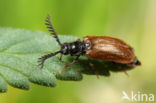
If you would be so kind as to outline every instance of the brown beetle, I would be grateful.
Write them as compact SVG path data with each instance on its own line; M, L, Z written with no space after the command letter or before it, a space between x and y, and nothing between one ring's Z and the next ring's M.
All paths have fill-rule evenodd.
M103 60L115 62L124 64L133 65L131 66L141 65L141 64L138 60L134 53L133 47L132 49L131 46L130 46L125 42L119 39L113 37L105 36L87 36L83 38L83 40L85 43L89 43L91 45L87 48L86 55L89 58L93 58Z
M42 69L44 65L44 61L49 58L56 55L56 54L60 53L61 55L60 60L62 57L62 55L69 55L77 57L70 63L66 65L65 66L61 73L68 67L73 64L76 63L81 55L85 55L89 58L93 58L101 60L109 61L111 62L125 64L129 66L134 67L138 65L141 65L140 61L137 58L134 53L134 50L128 44L121 40L113 37L103 36L88 36L84 37L82 41L79 39L76 41L69 43L61 43L53 27L51 22L50 15L48 15L45 21L46 21L47 28L51 29L49 30L56 40L60 46L61 47L59 51L42 56L39 60ZM90 64L94 70L93 64Z

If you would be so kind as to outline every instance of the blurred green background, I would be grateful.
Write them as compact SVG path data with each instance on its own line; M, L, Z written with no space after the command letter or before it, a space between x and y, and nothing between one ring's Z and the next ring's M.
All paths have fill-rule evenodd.
M10 87L8 93L0 94L0 103L130 103L127 101L122 99L122 91L129 93L133 90L136 94L139 90L139 92L149 94L156 94L156 74L155 76L156 70L156 45L155 47L156 39L156 1L154 0L0 0L0 27L22 28L35 31L43 31L47 32L44 24L44 20L47 13L51 14L53 24L58 34L64 34L73 35L81 37L88 35L108 35L117 37L122 39L126 41L134 47L136 54L142 63L142 66L136 68L127 72L131 77L127 77L124 73L111 73L111 76L107 77L101 77L97 80L96 76L90 76L84 75L84 79L80 82L64 81L58 81L59 85L55 88L49 88L31 84L31 90L27 91L20 90Z

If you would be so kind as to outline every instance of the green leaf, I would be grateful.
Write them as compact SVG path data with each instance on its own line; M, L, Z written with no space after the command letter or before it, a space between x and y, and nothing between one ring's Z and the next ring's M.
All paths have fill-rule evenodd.
M94 75L97 73L100 75L108 76L110 75L109 70L115 71L118 68L129 68L125 66L125 65L102 61L91 59L90 60L91 62L95 64L96 70L94 70L90 69L88 62L88 57L87 59L84 55L80 57L79 62L71 66L61 74L60 73L64 66L72 61L74 57L68 56L63 56L63 60L61 62L59 59L59 55L53 57L46 60L45 62L44 69L43 67L42 71L38 65L38 58L48 53L54 52L58 50L59 50L60 47L52 36L40 31L36 32L18 29L4 28L0 28L0 92L6 92L7 90L6 82L13 87L22 89L27 90L30 88L30 82L41 85L50 87L54 87L57 85L56 78L62 80L68 80L77 81L82 80L82 73L87 74ZM75 41L78 37L70 36L59 36L60 40L62 43Z
M7 92L7 86L5 81L2 77L1 75L0 78L0 92Z

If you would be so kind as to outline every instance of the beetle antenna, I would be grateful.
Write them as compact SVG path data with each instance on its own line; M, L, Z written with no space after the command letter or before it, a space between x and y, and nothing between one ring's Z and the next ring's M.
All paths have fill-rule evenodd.
M56 55L57 54L61 52L62 51L58 51L56 52L47 54L38 59L39 64L40 62L39 66L41 66L41 70L43 68L45 60L51 57Z
M56 40L61 47L62 45L53 27L51 20L51 17L48 13L47 16L45 20L46 23L45 24L49 30L50 34L52 34L55 39L56 37Z

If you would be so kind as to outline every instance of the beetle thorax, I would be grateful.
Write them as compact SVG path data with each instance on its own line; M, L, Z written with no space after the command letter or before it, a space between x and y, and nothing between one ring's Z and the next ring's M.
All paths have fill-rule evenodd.
M62 54L66 55L70 54L72 56L76 56L85 54L87 49L89 46L89 44L87 43L85 43L79 40L77 40L77 41L69 43L64 43L61 48L61 50L60 50Z

